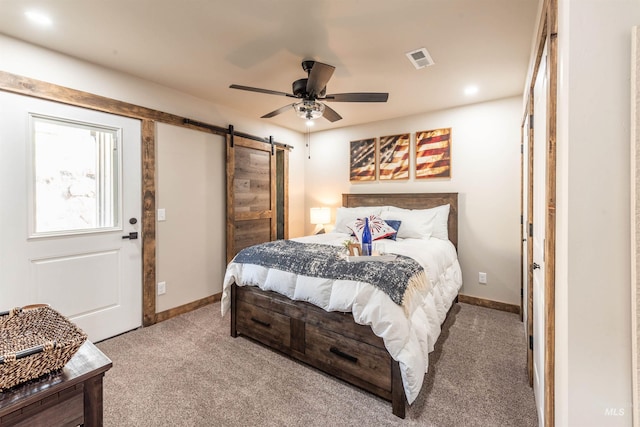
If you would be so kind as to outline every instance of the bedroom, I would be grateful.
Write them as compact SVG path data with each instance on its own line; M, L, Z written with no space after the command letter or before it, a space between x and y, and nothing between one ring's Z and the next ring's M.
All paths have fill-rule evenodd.
M564 248L557 267L564 266L564 278L557 307L557 326L561 332L557 349L560 374L556 388L557 425L587 425L580 420L599 420L608 425L629 425L631 417L630 366L629 262L627 245L628 227L628 109L629 29L639 18L636 3L620 1L611 9L602 2L560 2L561 23L570 24L571 43L564 52L572 67L564 71L572 86L563 93L569 114L565 111L565 151L561 161L562 192L558 198L559 206L564 206L563 228L559 228L559 246ZM277 140L290 141L297 147L291 152L290 173L300 178L290 186L290 234L298 235L310 232L313 227L308 220L308 208L327 201L314 198L332 185L331 196L346 192L347 181L319 183L313 168L325 163L320 147L353 139L407 131L412 132L448 121L454 129L454 150L480 148L465 145L464 124L475 119L490 132L501 129L503 140L520 141L519 121L522 115L522 95L516 94L510 99L429 114L419 117L393 120L385 125L331 131L311 137L311 159L306 159L303 134L268 125L263 121L236 118L232 112L165 88L3 36L1 70L165 111L179 110L181 115L205 119L215 124L235 123L239 130L258 135L273 135ZM492 248L492 258L473 261L471 248L496 236L486 236L493 224L460 231L462 236L477 238L463 251L468 279L496 264L495 270L488 270L490 285L485 288L465 278L465 291L474 296L515 304L519 301L518 204L503 201L499 211L502 218L516 216L512 226L499 224L496 229L503 230L502 247ZM482 202L508 195L518 201L519 148L516 142L509 151L491 152L490 184L505 191L470 194L465 213L480 223L499 220L491 206ZM599 139L582 127L581 118L586 116L601 129L607 128L612 141L608 154L617 172L605 176L591 173L599 164L600 158L595 150L580 150L583 143L596 148ZM590 251L583 250L581 237L594 225L604 228L609 222L620 226ZM158 300L158 313L204 297L216 291L210 289L198 290L182 299L167 301L171 294L171 280L167 280L167 298ZM454 179L462 180L469 164L473 168L475 152L468 156L460 150L454 153ZM598 301L607 301L603 323L592 324L589 316ZM589 193L596 190L605 199L606 211L596 215ZM610 105L604 114L600 103L588 96L597 87L611 88L606 94L598 93ZM623 417L604 417L605 409L612 406L628 408ZM607 66L593 68L592 57L609 57ZM437 183L451 191L462 191L459 185ZM415 191L415 183L399 184L408 192ZM610 283L606 297L599 286L602 282ZM594 379L590 372L597 367L601 375ZM607 364L590 361L593 353L598 361L609 360ZM474 183L472 175L464 181L471 187ZM501 126L505 121L515 121L512 127ZM593 53L582 55L584 45ZM581 265L592 265L587 274ZM612 274L603 265L614 266ZM498 139L485 142L499 144ZM379 183L374 190L383 190ZM344 166L335 165L342 172ZM43 63L56 65L42 67Z

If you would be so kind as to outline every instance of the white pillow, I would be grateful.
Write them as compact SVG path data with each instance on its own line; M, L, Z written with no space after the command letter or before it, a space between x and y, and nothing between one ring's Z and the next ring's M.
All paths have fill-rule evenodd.
M359 218L363 218L367 216L374 215L380 216L383 209L379 206L374 207L361 207L351 208L341 207L337 208L335 226L333 232L337 232L350 234L352 231L347 225Z
M435 213L435 219L433 220L431 232L431 237L438 238L444 240L449 240L448 235L448 218L450 210L450 205L446 204L432 208L424 209L420 210L416 209L413 210L396 207L390 207L389 212L412 212L418 215L423 214L430 218ZM390 217L386 218L383 216L384 219L396 219ZM402 237L399 231L398 237Z
M448 219L450 211L450 204L445 204L431 209L436 211L436 217L433 230L432 237L438 238L444 240L449 240L448 233Z
M369 227L371 232L372 241L378 240L396 234L396 230L385 222L382 218L376 215L370 215L368 218ZM348 226L360 243L362 240L362 234L365 222L363 218L359 218L348 224Z
M398 230L397 237L400 238L408 238L427 239L432 236L436 215L435 211L428 212L417 210L392 210L382 213L382 218L385 220L398 220L402 222Z

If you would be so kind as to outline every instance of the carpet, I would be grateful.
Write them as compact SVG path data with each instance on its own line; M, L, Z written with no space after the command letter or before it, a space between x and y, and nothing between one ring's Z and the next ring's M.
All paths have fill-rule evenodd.
M430 367L420 394L414 403L407 408L407 417L404 421L392 415L390 403L275 352L243 337L230 338L229 315L221 318L219 302L146 328L138 329L96 344L113 362L113 368L107 372L104 381L104 426L439 426L537 426L537 419L533 390L528 385L526 369L526 344L522 324L517 315L466 304L456 304L445 323L435 351L430 354Z

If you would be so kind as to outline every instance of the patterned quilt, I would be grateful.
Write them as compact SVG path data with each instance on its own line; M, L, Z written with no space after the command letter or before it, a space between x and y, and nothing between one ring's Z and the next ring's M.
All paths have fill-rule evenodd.
M242 249L232 262L243 264L253 264L306 276L326 278L336 280L349 280L365 282L377 287L388 295L396 304L401 305L408 290L425 283L425 273L423 267L413 259L399 254L393 262L383 262L374 260L358 262L350 262L341 255L344 249L334 246L311 243L304 243L288 240L278 240Z

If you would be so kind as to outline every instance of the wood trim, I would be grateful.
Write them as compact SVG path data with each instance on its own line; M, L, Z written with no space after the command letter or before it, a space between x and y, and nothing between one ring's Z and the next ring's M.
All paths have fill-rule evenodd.
M546 185L547 211L545 237L545 363L544 371L545 385L545 409L544 418L545 426L551 427L555 425L555 285L556 231L556 163L557 95L558 46L557 31L557 0L550 0L547 12L548 66L547 127L547 172Z
M222 293L218 293L174 308L172 308L156 314L156 322L160 322L197 309L208 305L212 304L221 300Z
M520 252L520 321L524 321L524 306L525 302L524 295L524 290L525 280L523 279L525 270L524 253L524 241L529 239L523 239L525 228L524 217L525 219L524 210L524 192L523 190L525 182L524 171L524 158L525 134L528 135L527 130L528 124L529 122L525 120L524 124L521 127L520 144L521 148L520 165L520 209L521 219L519 240Z
M156 152L155 139L156 133L155 122L148 120L142 120L142 237L142 292L143 296L142 313L143 317L142 322L143 326L148 326L156 323L156 240L156 223L155 219L156 205L156 181L155 177L156 165Z
M517 314L520 314L520 308L518 305L495 301L477 297L459 294L458 299L460 303L465 303L506 312Z
M533 264L533 240L527 231L528 246L527 244L527 279L528 283L527 290L527 331L527 336L533 336L533 271L531 267ZM534 187L533 183L534 177L534 133L533 128L531 125L528 130L529 134L529 143L528 152L529 156L528 171L528 178L529 182L528 189L528 221L527 228L532 220L534 211L533 207L534 191ZM529 385L533 387L534 378L533 365L533 349L528 347L528 364ZM533 85L530 90L528 105L528 110L531 114L534 108Z

